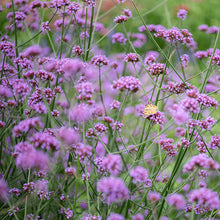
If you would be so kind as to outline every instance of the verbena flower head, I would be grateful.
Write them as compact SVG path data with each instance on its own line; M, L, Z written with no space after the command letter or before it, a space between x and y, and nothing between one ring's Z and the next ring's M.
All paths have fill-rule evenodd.
M47 154L39 151L33 150L32 151L19 154L16 159L16 165L18 168L22 168L26 170L26 169L31 168L36 168L42 170L47 170L49 166L49 160Z
M58 132L59 137L65 144L69 145L73 144L77 144L79 141L80 140L79 135L74 129L70 128L61 127L57 132Z
M215 170L219 169L220 165L215 161L207 155L205 154L200 154L198 155L192 156L188 163L185 164L183 168L183 172L187 172L192 171L197 167L205 169Z
M128 9L124 9L123 12L123 14L129 18L133 17L132 16L132 12Z
M140 80L132 76L125 76L120 78L116 81L114 81L114 84L112 86L113 89L116 89L121 91L128 90L126 91L136 92L140 89L141 85Z
M6 182L2 177L0 180L0 200L4 202L5 202L6 199L8 195L8 187Z
M125 15L120 15L116 17L115 17L113 21L115 22L113 23L122 23L127 21L128 19L129 18Z
M60 146L58 140L52 135L48 133L40 132L36 133L30 138L30 140L33 144L35 148L41 148L46 150L49 151L49 150L56 151L58 150Z
M73 2L67 7L66 11L67 9L67 12L69 15L76 14L76 13L80 8L80 4L77 2Z
M119 173L122 169L122 163L121 156L119 155L108 154L103 160L103 165L107 171L109 171L111 175L118 175Z
M41 25L41 29L43 34L47 33L45 32L47 31L51 31L50 26L49 28L49 23L47 20L45 23L44 21Z
M204 24L201 25L197 28L201 31L205 31L204 32L208 30L208 25Z
M70 118L73 122L74 121L78 123L82 123L85 122L90 119L92 115L91 116L91 111L89 106L87 104L81 103L83 104L80 104L74 107L70 110Z
M193 190L190 191L188 197L189 202L197 204L196 205L194 209L196 214L202 214L205 212L209 212L215 209L218 209L220 205L220 200L217 192L215 192L210 189L204 187L199 189Z
M35 118L26 119L22 121L20 121L18 125L16 125L13 129L13 136L18 137L19 137L24 133L28 132L31 128L33 128L37 127L41 125L40 119L37 117L33 117Z
M112 35L112 42L113 44L117 42L124 44L126 44L127 39L125 37L123 33L116 33Z
M161 197L161 196L159 192L151 192L151 190L148 194L148 200L151 200L149 201L153 203L159 201Z
M141 214L139 213L137 214L133 216L132 215L132 220L144 220L144 216Z
M209 147L212 149L216 149L216 147L220 148L220 135L216 135L216 134L213 136L211 136L211 141L210 139Z
M129 192L127 187L121 178L115 177L104 177L99 180L97 184L97 191L103 193L104 198L104 202L105 202L110 205L115 202L123 201L128 200L129 196Z
M107 219L108 220L124 220L125 219L122 215L114 213L110 213L110 214ZM120 0L118 0L118 1L119 1Z
M183 196L183 195L175 193L173 194L168 196L167 199L167 203L172 206L176 209L179 210L183 210L185 208L186 204L185 200Z
M165 64L161 63L152 63L147 69L152 76L157 76L161 74L167 74L167 71L165 71Z
M133 183L146 183L148 180L148 170L143 167L139 166L135 166L137 167L132 168L129 173L129 174L133 179Z
M139 59L136 53L130 53L126 55L124 59L125 62L131 62L135 63L139 61Z
M177 13L177 17L183 20L185 20L187 15L188 11L187 11L184 9L180 9Z
M109 61L107 57L103 55L96 55L98 56L94 56L91 61L91 63L97 66L108 65L109 63Z

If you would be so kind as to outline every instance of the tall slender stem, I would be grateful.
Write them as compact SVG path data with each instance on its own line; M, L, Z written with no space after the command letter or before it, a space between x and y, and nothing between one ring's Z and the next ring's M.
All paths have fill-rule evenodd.
M102 89L102 85L101 72L101 68L99 64L99 87L100 97L105 113L106 116L107 114L104 102L103 98Z

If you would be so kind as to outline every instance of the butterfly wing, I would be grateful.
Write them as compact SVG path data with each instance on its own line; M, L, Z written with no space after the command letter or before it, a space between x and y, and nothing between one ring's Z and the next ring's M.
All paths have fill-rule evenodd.
M144 109L143 113L143 117L146 118L153 114L154 114L158 111L158 107L152 104L147 104Z

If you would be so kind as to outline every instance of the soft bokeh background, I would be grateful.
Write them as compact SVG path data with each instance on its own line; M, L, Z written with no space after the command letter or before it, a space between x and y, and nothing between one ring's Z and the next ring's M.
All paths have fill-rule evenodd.
M206 24L210 26L214 25L219 26L220 22L219 4L219 0L153 0L134 0L140 10L142 15L146 15L144 17L146 24L160 24L168 28L174 26L181 28L187 28L192 33L195 40L198 44L199 50L206 49L214 45L211 45L215 38L215 35L208 35L198 30L198 26L202 24ZM126 24L128 31L133 32L138 32L138 27L142 25L142 24L136 13L133 8L132 3L128 0L122 4L117 4L115 0L103 0L102 2L101 15L105 15L99 21L104 23L106 28L111 28L113 25L113 18L117 15L125 8L129 8L133 13L133 17L136 17L136 19L130 19ZM0 30L3 34L5 32L4 28L7 24L6 16L8 12L8 9L5 9L5 4L12 1L6 0L0 0L0 3L4 8L3 12L0 12ZM187 9L189 13L185 21L183 23L180 19L176 18L176 12L181 8ZM164 47L164 42L159 40L160 46ZM112 50L123 50L123 48L118 48L117 46ZM154 46L149 43L148 45L148 49ZM106 46L106 40L100 45L105 44ZM117 31L123 31L118 28ZM99 0L97 2L99 5ZM41 12L43 13L43 9ZM22 36L25 38L26 36ZM144 50L147 48L143 48Z

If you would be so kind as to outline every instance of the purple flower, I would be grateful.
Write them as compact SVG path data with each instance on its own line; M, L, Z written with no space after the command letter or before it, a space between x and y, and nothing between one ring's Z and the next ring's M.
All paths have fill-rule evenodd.
M15 213L19 211L19 207L14 207L13 205L12 209L9 209L8 212L9 216L13 216L14 214Z
M23 56L29 58L38 57L42 55L43 51L43 50L40 46L36 44L37 45L33 45L23 50L22 55Z
M65 208L64 210L65 218L70 219L72 219L73 215L73 211L68 208L67 209Z
M169 92L177 94L182 93L184 93L189 86L190 88L190 86L187 82L186 84L184 83L178 83L170 81L169 81L167 86L165 87L167 88Z
M147 55L144 61L144 62L146 65L150 65L156 61L156 57L153 55L148 55L148 57Z
M119 109L119 108L121 104L122 103L116 100L115 100L111 103L110 107L111 111L113 109Z
M184 9L180 9L177 13L177 17L183 19L181 20L185 20L185 19L187 15L188 11L187 11Z
M113 89L116 89L122 91L127 90L132 92L136 92L140 89L141 85L140 81L136 78L132 76L125 76L120 78L116 81L114 81L114 84L112 86Z
M114 129L115 131L115 129L119 131L121 131L121 129L124 125L124 124L118 121L119 122L114 122L110 124L110 125L113 131ZM116 128L116 126L117 126L117 127Z
M53 151L57 151L59 148L59 143L57 139L52 135L48 133L38 132L39 133L35 133L30 139L31 143L32 141L35 148L39 147L43 149L46 149L47 151L51 150Z
M202 214L202 213L211 211L214 209L218 209L220 205L220 200L218 196L218 193L204 187L202 188L190 191L188 198L189 202L197 204L195 208L195 213L198 214Z
M19 137L23 134L21 133L27 132L32 128L34 128L40 126L40 121L38 117L33 118L27 119L26 119L22 121L20 121L18 125L16 125L13 129L13 136L15 137Z
M49 22L47 20L46 22L42 22L41 27L42 33L45 34L47 30L48 31L52 31L51 30L49 26Z
M207 33L210 34L217 34L219 30L220 29L216 26L210 26L209 28L208 26Z
M119 173L122 169L122 163L121 156L119 155L108 154L103 160L103 165L105 168L105 169L109 171L111 175L118 175Z
M176 209L179 210L183 210L185 208L186 204L185 200L183 196L183 195L175 193L173 194L168 196L167 199L167 203L172 206Z
M8 192L8 187L6 182L2 177L0 180L0 200L4 202L6 200Z
M194 113L199 113L200 111L200 109L199 104L197 100L193 98L185 98L185 99L181 101L181 105L183 109L183 110L188 111Z
M70 110L70 118L72 121L76 121L78 123L83 123L85 121L89 120L91 117L92 116L91 113L89 106L87 104L81 103L83 104L80 104L74 107Z
M196 51L198 52L194 53L194 56L198 59L202 59L208 57L207 52L205 51Z
M95 7L96 5L96 4L95 0L83 0L81 1L85 2L88 7Z
M185 149L189 147L190 143L186 138L182 137L181 140L181 144L183 147L183 149Z
M73 144L77 144L78 143L80 138L79 139L79 135L74 129L70 128L67 128L63 127L61 128L57 131L60 139L66 144L69 145Z
M167 71L165 71L165 64L161 63L152 63L147 69L152 76L156 76L162 74L167 74Z
M183 67L186 67L188 65L189 61L189 55L185 54L183 54L180 58L182 62Z
M211 136L211 140L209 144L209 148L214 149L216 149L216 147L220 148L220 135L216 135L216 134L213 136Z
M201 25L197 28L201 31L206 32L208 29L208 25L204 24Z
M114 33L116 34L112 35L112 42L113 44L117 42L121 43L126 44L127 39L123 36L125 35L121 33Z
M25 83L21 78L20 80L16 80L14 81L12 86L13 88L13 92L15 96L20 96L22 100L26 98L26 95L27 97L30 93L31 89L27 83Z
M144 216L141 214L139 213L137 214L133 216L132 215L132 220L144 220Z
M210 97L205 94L199 94L197 98L196 99L202 106L207 108L208 107L212 107L217 108L218 104L218 101L214 98Z
M73 52L78 56L82 55L84 51L83 48L82 50L80 46L77 46L73 47L72 53Z
M177 125L181 125L186 123L188 120L190 116L188 112L186 111L180 106L176 104L174 104L172 108L171 107L170 111L174 120Z
M123 3L127 0L116 0L118 4L119 3Z
M28 193L33 193L34 192L36 187L35 183L31 182L27 183L26 182L23 186L24 191Z
M143 167L139 166L135 166L137 167L132 168L129 173L129 174L133 179L133 183L146 183L148 180L148 170Z
M148 194L148 200L149 200L153 203L159 201L161 197L160 193L158 192L151 192L151 190Z
M116 213L110 213L110 216L108 217L107 220L124 220L124 217L122 215L119 214L116 214ZM120 0L117 0L119 2ZM121 0L121 1L123 1ZM125 0L124 1L125 1Z
M65 172L68 176L69 175L73 177L76 176L76 168L74 167L68 167L66 169L65 167Z
M25 141L26 142L21 142L16 145L15 145L14 149L15 147L15 152L19 153L23 153L31 151L33 148L32 144L29 143Z
M48 72L44 70L40 70L36 72L35 76L42 80L43 81L49 80L52 81L55 79L55 75L52 73Z
M81 32L80 35L80 39L84 40L88 38L89 38L89 34L86 30L86 32Z
M216 124L217 121L213 118L210 116L204 120L200 120L198 123L198 124L202 130L211 130L212 126Z
M90 157L92 156L92 147L89 145L85 145L80 143L79 145L78 143L78 146L76 150L77 155L82 163L83 162L84 162L85 157L89 158Z
M204 168L212 170L216 170L219 169L220 165L215 161L207 155L202 153L201 154L193 156L191 158L188 163L185 164L183 168L183 172L186 172L193 171L195 167L200 167L204 169Z
M96 55L98 56L94 56L91 60L91 64L93 64L97 66L106 65L110 64L109 63L109 61L107 57L103 55Z
M80 4L77 2L73 2L69 5L68 5L66 10L69 15L76 14L76 13L80 8Z
M19 154L16 159L16 166L20 168L26 169L31 168L36 168L42 170L47 170L48 168L48 158L47 154L39 151L33 150L32 151Z
M82 220L101 220L103 219L99 216L95 216L94 214L94 216L87 214L89 215L84 216L81 218L79 219ZM87 208L86 207L86 209L87 209Z
M139 104L135 106L136 111L136 115L139 116L143 116L143 112L144 112L145 105L141 104Z
M160 124L161 125L165 123L166 122L166 118L163 112L157 111L159 112L155 112L157 113L151 115L146 118L149 120L153 120L151 121L155 124Z
M99 180L97 184L97 191L101 193L103 193L104 198L104 202L105 202L110 205L115 202L119 202L121 200L128 200L129 196L129 192L128 189L122 179L121 179L117 177L104 177Z
M132 12L128 9L124 9L123 12L123 14L129 18L133 17L132 16Z
M175 156L177 153L176 148L173 144L174 140L170 138L166 138L166 136L160 136L160 140L158 140L159 145L163 148L161 149L164 149L168 155L169 156Z
M130 53L126 55L124 59L125 62L130 62L135 63L139 61L139 59L136 53Z
M113 21L115 22L113 23L122 23L127 21L128 19L129 18L125 15L122 15L115 17Z

